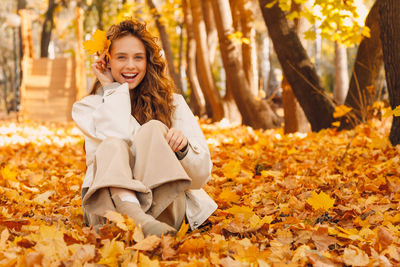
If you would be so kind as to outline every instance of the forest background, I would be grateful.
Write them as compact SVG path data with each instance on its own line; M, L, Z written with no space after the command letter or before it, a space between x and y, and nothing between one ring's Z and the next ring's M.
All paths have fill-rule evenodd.
M286 133L301 131L318 130L329 127L351 128L367 120L389 106L394 110L398 104L398 97L393 86L386 86L381 39L385 32L380 31L382 21L380 12L387 12L386 6L379 9L380 1L362 0L343 1L339 0L319 1L292 0L268 1L203 1L192 3L188 1L57 1L20 1L5 1L1 9L3 22L1 64L2 84L0 108L7 111L20 109L23 65L20 61L24 55L23 44L29 47L24 58L43 58L72 57L81 75L77 84L78 98L85 94L94 79L90 69L92 58L85 57L81 42L88 39L96 28L102 30L127 17L137 18L147 22L151 31L159 37L168 65L168 70L178 89L178 93L183 93L195 114L216 121L226 118L232 123L243 123L255 128L271 128L284 126ZM23 22L30 27L28 34L21 33L21 18L14 13L25 10ZM391 136L392 143L398 143L398 126L395 118ZM384 43L383 47L394 50L393 46ZM388 50L385 56L392 57ZM385 27L387 33L391 27Z
M400 197L399 168L400 116L400 5L394 0L164 0L93 0L79 1L57 0L3 0L0 7L0 120L0 187L2 207L0 217L0 264L25 266L33 264L79 266L94 264L133 266L183 265L200 266L215 265L228 266L293 266L312 264L316 266L367 265L395 266L400 263L400 217L398 213ZM209 145L214 166L212 177L205 189L219 205L219 209L200 230L190 232L184 224L176 237L144 238L130 219L110 212L110 223L99 234L83 226L78 192L84 171L84 153L82 149L82 136L72 124L37 123L30 119L34 106L50 119L52 111L46 105L32 104L32 94L45 103L48 92L32 85L38 80L30 73L61 58L71 60L75 82L71 89L74 100L84 96L94 80L90 67L93 59L84 52L83 41L89 39L96 29L105 29L127 16L146 21L151 32L159 37L172 79L200 121ZM50 73L41 80L50 81L60 78Z

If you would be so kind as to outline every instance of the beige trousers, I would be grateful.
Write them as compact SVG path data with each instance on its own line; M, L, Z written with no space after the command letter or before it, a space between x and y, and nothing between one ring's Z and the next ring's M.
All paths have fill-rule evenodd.
M142 125L130 147L126 141L116 138L107 138L97 148L94 161L94 174L92 182L83 197L82 204L85 218L89 225L98 226L105 223L104 213L108 210L115 210L108 187L116 187L134 190L143 210L154 217L178 229L184 219L186 206L185 190L191 185L191 179L164 138L169 128L158 120L152 120Z

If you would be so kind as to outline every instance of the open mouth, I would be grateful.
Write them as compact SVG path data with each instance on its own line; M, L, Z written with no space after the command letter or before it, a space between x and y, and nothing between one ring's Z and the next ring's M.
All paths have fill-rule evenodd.
M130 80L130 79L134 79L138 74L138 73L134 74L121 74L123 78Z

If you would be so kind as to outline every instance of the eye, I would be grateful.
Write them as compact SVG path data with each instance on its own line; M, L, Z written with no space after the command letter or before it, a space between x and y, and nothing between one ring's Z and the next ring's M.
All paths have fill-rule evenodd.
M145 57L141 56L137 56L134 58L139 59L143 59Z
M116 58L121 59L125 59L127 57L123 56L119 56Z

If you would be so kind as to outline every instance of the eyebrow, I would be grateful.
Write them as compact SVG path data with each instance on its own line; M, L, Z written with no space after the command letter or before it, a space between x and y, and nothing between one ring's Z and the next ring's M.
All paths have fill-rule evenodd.
M125 55L129 53L124 52L118 52L114 54L119 55ZM133 55L145 55L145 53L143 52L138 52Z

